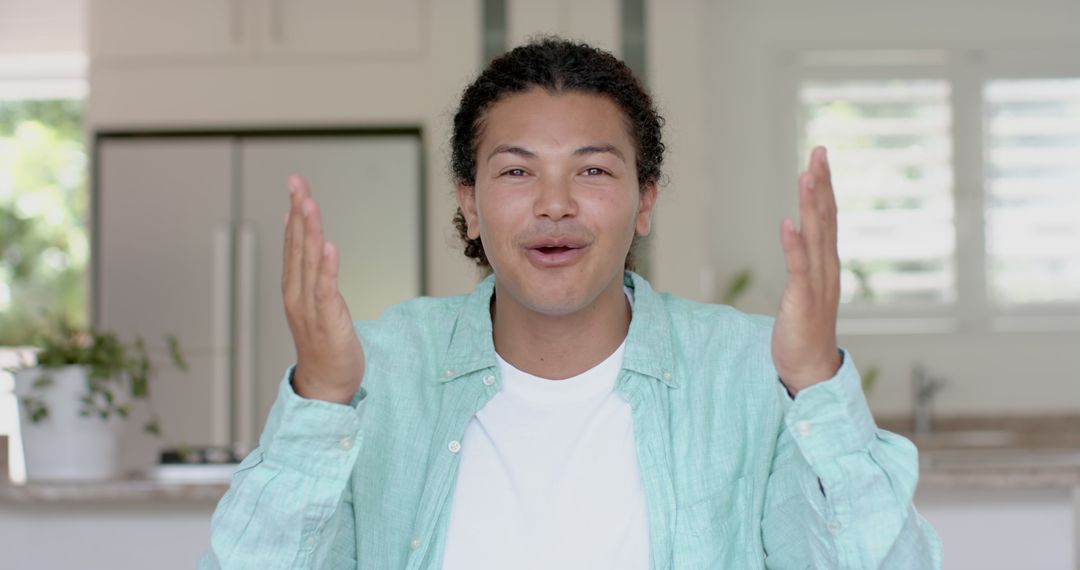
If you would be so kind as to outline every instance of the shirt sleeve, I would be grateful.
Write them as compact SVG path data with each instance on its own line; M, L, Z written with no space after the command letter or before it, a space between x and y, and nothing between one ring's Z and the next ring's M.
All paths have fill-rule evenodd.
M233 474L230 487L219 502L211 519L210 548L199 561L199 569L256 569L343 568L356 566L355 522L352 504L351 476L362 446L361 418L365 408L367 392L362 386L349 405L303 398L294 391L291 382L295 364L287 370L257 447L241 463Z
M941 543L935 531L916 511L913 501L919 470L917 450L908 439L876 427L861 387L860 377L847 351L841 348L843 362L834 377L798 392L793 400L778 381L778 398L784 411L766 492L762 531L768 569L809 568L862 569L893 568L916 569L941 569Z

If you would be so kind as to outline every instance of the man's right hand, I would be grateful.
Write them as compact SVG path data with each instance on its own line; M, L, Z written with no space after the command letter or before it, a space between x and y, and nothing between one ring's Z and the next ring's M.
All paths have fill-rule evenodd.
M349 311L338 287L339 256L336 248L331 242L324 242L320 209L312 197L306 180L299 176L290 176L288 182L291 194L291 207L285 218L284 258L282 288L286 316L296 349L297 357L293 380L293 390L302 397L348 404L360 387L364 370L364 354Z

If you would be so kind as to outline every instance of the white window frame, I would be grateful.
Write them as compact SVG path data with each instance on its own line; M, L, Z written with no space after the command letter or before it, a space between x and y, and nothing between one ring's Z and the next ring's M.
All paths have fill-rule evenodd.
M954 222L956 230L955 267L956 300L952 304L909 306L841 306L838 327L840 334L904 334L974 332L1051 332L1080 330L1080 303L1048 303L1009 307L994 305L989 298L989 276L986 271L984 160L987 138L984 128L983 85L992 80L1080 78L1080 54L1073 56L1069 50L895 49L852 49L789 51L778 53L775 75L776 147L783 164L778 165L773 206L785 215L797 217L798 206L794 182L807 161L795 153L800 136L799 113L799 86L808 81L914 79L938 79L948 81L953 130Z

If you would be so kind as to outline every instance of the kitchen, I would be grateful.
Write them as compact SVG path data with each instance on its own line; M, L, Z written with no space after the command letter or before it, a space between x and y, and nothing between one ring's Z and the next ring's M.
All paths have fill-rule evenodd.
M84 81L89 245L86 312L91 322L129 337L139 332L154 342L173 331L187 350L189 373L161 366L153 394L169 445L252 448L292 354L278 287L286 175L300 170L328 200L328 231L344 249L342 282L355 318L368 320L401 299L466 293L480 276L458 253L450 223L455 204L446 165L451 104L487 59L541 31L581 38L622 56L646 79L665 115L669 179L662 189L645 267L653 287L698 300L721 303L738 274L750 276L736 303L744 311L774 315L785 277L776 226L796 209L792 184L812 142L829 139L838 182L849 169L850 188L878 188L887 213L876 213L853 194L840 242L848 267L838 333L868 379L867 397L880 427L915 436L923 465L915 504L943 537L946 568L1080 568L1080 365L1080 286L1076 245L1010 272L1012 260L1048 249L1044 240L1075 245L1080 215L1041 229L999 205L1021 203L1037 214L1076 212L1076 198L1042 191L1043 205L1011 196L999 173L1058 162L1062 185L1076 182L1078 114L1012 120L1006 111L1018 101L1064 101L1078 107L1080 5L1062 0L880 4L832 0L808 3L594 0L581 2L250 0L173 2L137 0L7 1L0 10L3 87L48 76L41 54L75 54L52 76ZM114 480L96 483L11 485L0 492L0 544L12 568L191 566L207 544L210 514L226 485ZM121 435L118 472L153 470L163 442L132 426ZM893 179L855 176L866 159L929 172L915 197ZM897 158L844 136L879 127L909 136ZM859 104L893 105L916 120L879 123L849 119ZM993 144L1050 134L1064 139L1050 153ZM377 290L365 276L369 265L389 273ZM48 548L59 534L70 548Z

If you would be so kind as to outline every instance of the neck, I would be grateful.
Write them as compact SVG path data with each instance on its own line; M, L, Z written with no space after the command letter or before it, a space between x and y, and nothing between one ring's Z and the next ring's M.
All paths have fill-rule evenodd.
M631 319L631 308L623 290L621 276L590 304L571 314L554 316L536 312L510 299L508 294L501 294L497 279L491 308L494 344L499 356L516 368L538 377L555 380L570 378L594 367L613 353L626 337Z

